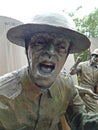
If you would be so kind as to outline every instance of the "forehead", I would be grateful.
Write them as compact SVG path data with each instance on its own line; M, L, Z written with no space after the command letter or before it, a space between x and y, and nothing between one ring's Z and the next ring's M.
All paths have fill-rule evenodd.
M68 42L70 40L68 39L63 35L58 33L36 33L38 34L33 34L35 35L31 36L30 41L35 41L39 39L52 40L59 40Z

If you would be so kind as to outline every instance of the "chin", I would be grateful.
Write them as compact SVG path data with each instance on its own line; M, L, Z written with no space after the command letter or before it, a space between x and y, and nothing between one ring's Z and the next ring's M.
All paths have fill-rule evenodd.
M58 70L56 66L55 65L51 63L52 64L48 63L44 62L46 63L41 63L36 67L34 68L36 69L31 69L35 71L32 71L32 74L33 80L37 85L45 88L49 88L49 86L51 86L53 84L57 77L57 74L60 73L56 70Z
M36 75L38 76L34 78L34 82L39 86L40 86L44 88L48 88L53 84L56 79L57 76L55 76L55 77L51 75L52 76L47 75L49 76Z

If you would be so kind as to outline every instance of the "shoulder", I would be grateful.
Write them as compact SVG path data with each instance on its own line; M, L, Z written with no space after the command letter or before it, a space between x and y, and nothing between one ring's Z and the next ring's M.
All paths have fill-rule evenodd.
M89 63L89 61L83 61L85 62L81 62L79 63L77 68L79 68L77 69L81 71L81 69L85 68L86 66L86 69Z
M76 94L76 88L73 82L72 76L68 73L67 73L64 71L63 71L59 74L58 81L57 82L59 86L59 90L63 91L61 90L66 91L64 92L68 94L69 97L70 95L70 99L74 99L73 98Z
M22 89L22 88L20 80L20 75L19 77L20 73L24 70L23 69L19 69L21 70L14 71L10 73L4 75L0 77L0 96L4 96L10 99L14 99L16 97L21 93Z
M79 66L84 66L90 63L88 62L90 61L83 61L85 62L81 62L80 61Z
M67 87L65 88L72 89L72 86L74 86L72 78L70 74L64 71L62 71L59 75L59 80L63 83L61 84L65 84L63 85Z

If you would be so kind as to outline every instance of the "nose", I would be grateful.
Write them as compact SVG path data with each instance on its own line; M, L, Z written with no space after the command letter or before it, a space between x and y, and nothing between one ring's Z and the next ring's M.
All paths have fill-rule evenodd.
M45 49L45 53L47 53L49 55L54 55L55 53L55 49L54 45L50 43L51 44L47 44Z

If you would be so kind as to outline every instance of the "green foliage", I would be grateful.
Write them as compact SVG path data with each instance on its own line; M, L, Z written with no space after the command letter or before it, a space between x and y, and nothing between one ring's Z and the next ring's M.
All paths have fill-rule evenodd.
M98 37L98 8L94 8L96 9L88 15L83 17L84 18L78 19L80 18L75 18L73 19L76 25L76 27L78 31L83 33L84 34L89 37Z
M82 55L82 61L85 61L89 59L90 57L90 51L88 50L86 50L80 53L76 53L74 56L76 62L76 58L81 55Z
M75 11L69 13L68 15L72 17L74 22L75 22L77 30L82 33L88 37L98 37L98 8L95 8L94 11L87 15L82 18L79 18L75 17L75 13L81 9L82 7L83 6L79 6ZM87 50L83 52L82 51L83 56L83 60L81 61L84 61L88 59L89 59L90 52L91 51ZM77 53L79 54L75 54L75 60L76 58L76 57L80 55L82 53Z

